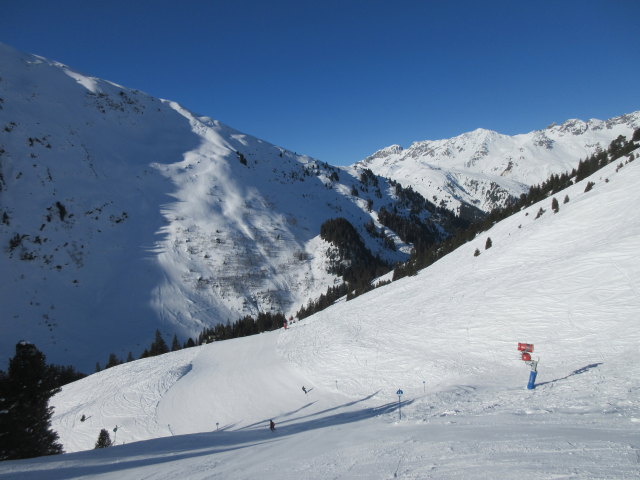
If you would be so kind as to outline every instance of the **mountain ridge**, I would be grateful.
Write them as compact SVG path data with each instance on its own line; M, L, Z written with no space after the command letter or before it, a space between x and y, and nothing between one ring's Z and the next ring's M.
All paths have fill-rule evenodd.
M80 364L85 371L112 352L122 359L130 352L141 353L158 327L169 338L176 332L180 338L196 337L203 328L263 312L292 312L343 280L329 270L334 247L320 238L320 225L328 219L343 217L352 223L368 249L390 264L407 258L411 247L378 221L377 210L397 204L396 188L384 179L375 178L375 185L367 186L353 173L247 135L208 117L197 116L175 102L157 99L114 83L81 74L63 64L19 52L5 45L0 48L0 57L7 68L0 81L0 244L4 246L0 261L7 285L0 297L5 313L0 351L10 352L16 342L25 338L37 344L53 362ZM420 216L425 221L437 221L426 209ZM410 209L398 204L399 212Z
M490 130L479 128L448 139L417 141L405 149L397 145L385 147L353 165L354 168L368 168L378 175L390 178L414 189L428 199L439 205L452 210L458 210L462 202L474 205L487 213L494 208L503 207L514 197L526 192L528 188L546 180L553 174L559 174L577 167L579 161L601 150L606 150L611 141L621 135L629 138L635 129L640 128L640 110L606 120L591 119L587 121L573 119L528 133L509 136Z

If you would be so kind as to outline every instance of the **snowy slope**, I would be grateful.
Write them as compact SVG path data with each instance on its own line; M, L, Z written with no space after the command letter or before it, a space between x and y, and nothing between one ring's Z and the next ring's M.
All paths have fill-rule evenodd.
M0 270L3 276L0 352L9 357L17 341L27 338L45 352L50 362L69 364L91 372L97 360L103 362L111 352L124 359L131 350L137 357L151 342L158 327L168 341L176 332L182 341L197 335L205 327L261 312L293 312L340 280L327 272L327 244L319 238L320 225L327 219L344 216L359 230L369 249L392 263L407 258L410 247L388 231L398 250L387 250L382 240L365 234L364 223L377 220L376 210L394 201L393 189L382 178L379 197L363 191L356 197L350 193L361 181L343 170L241 133L210 118L198 116L171 102L73 71L65 65L0 45Z
M100 429L118 427L116 448L0 464L0 478L143 478L326 479L330 478L547 479L608 479L637 478L640 474L640 362L635 360L639 341L640 213L627 207L640 201L640 162L631 162L620 168L613 164L557 195L562 204L557 214L550 209L551 198L515 214L425 270L347 302L343 302L280 331L208 345L114 367L67 386L53 400L56 410L53 424L68 451L91 448ZM525 390L530 369L517 357L516 342L532 342L540 359L536 390ZM278 423L275 434L266 429L270 417ZM400 422L396 392L403 390ZM586 181L596 182L592 190L584 193ZM486 237L492 238L492 248L484 250ZM540 207L547 211L536 219Z
M640 128L640 110L604 121L596 119L585 121L574 119L525 134L510 136L481 128L450 139L415 142L407 149L394 145L381 150L354 165L355 169L369 168L375 173L412 187L426 198L449 209L459 208L461 202L472 203L485 212L503 204L511 196L518 196L527 191L529 187L546 181L552 174L560 174L576 168L579 162L600 150L606 150L612 140L623 134L629 140L635 129Z

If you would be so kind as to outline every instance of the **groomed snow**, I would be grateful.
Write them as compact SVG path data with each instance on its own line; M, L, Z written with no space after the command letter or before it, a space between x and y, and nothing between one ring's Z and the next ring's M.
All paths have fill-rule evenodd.
M640 309L640 210L632 207L640 202L640 163L634 161L617 171L613 164L591 177L596 186L586 194L584 181L557 195L561 211L551 211L551 198L509 218L424 271L323 311L284 330L194 348L114 367L67 386L52 400L56 410L53 424L68 452L92 448L101 428L117 429L117 447L0 464L1 479L245 479L595 479L640 478L640 363L637 359L640 331L637 314ZM534 357L540 357L536 390L525 389L530 370L517 355L517 342L535 343ZM403 389L400 420L396 390ZM275 433L266 428L270 417L278 424ZM485 251L486 237L491 237L493 246ZM546 211L539 219L534 218L542 206Z

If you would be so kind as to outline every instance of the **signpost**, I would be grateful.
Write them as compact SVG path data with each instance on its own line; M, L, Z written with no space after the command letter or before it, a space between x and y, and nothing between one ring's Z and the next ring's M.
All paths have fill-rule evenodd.
M398 389L398 391L396 393L398 396L399 418L400 421L401 419L401 396L403 395L403 391L401 389Z

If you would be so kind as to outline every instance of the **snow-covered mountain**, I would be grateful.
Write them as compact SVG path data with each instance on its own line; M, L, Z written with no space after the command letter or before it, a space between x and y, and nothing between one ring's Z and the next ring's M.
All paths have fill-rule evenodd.
M552 197L521 210L419 273L327 309L286 329L202 346L121 365L67 385L52 400L55 410L53 425L70 455L0 463L0 477L8 480L98 478L111 479L311 479L397 478L478 479L621 479L639 476L640 364L637 360L640 262L640 210L628 206L640 203L640 162L622 159L555 195L562 201L557 213L550 208ZM529 371L516 350L518 342L534 343L534 359L539 359L536 389L526 390ZM92 448L102 427L114 432L117 447L99 451L78 451ZM268 419L276 421L276 432L268 431Z
M261 312L282 312L289 315L342 280L336 275L337 249L319 236L323 222L342 216L354 226L369 251L390 263L407 259L411 246L381 221L381 212L416 212L390 177L427 196L428 200L445 207L444 213L430 206L419 214L435 235L446 235L445 209L473 217L476 206L486 209L558 169L564 171L588 153L638 124L639 113L606 122L572 123L523 136L507 137L481 130L446 141L417 143L405 151L393 146L352 167L335 167L242 133L208 117L197 116L172 102L80 73L60 63L22 53L0 43L0 271L3 277L0 353L9 358L17 341L25 339L36 344L52 363L72 364L87 372L113 352L122 359L130 352L137 357L151 342L157 328L169 339L176 332L181 340L196 336L203 328Z
M396 202L395 188L383 179L375 179L376 189L367 187L347 169L336 168L244 134L207 117L197 116L174 103L76 72L65 65L0 45L0 269L3 278L0 354L9 357L17 340L28 339L44 351L51 363L73 364L88 372L112 352L123 359L130 350L137 356L149 345L158 327L168 341L175 332L181 340L198 335L202 328L263 312L291 313L341 280L329 271L333 248L319 237L321 223L340 216L352 223L371 252L390 263L406 259L411 248L378 222L377 211ZM373 222L376 236L364 229Z
M553 174L561 174L577 167L578 162L601 150L606 150L611 141L622 135L629 139L635 129L640 128L640 110L604 121L595 119L585 121L574 119L525 134L510 136L481 128L450 139L414 142L409 148L404 149L398 145L386 147L354 165L355 169L369 168L375 174L390 178L412 188L434 203L450 210L458 210L462 203L469 203L486 212L498 206L504 206L508 199L526 192L530 186L546 181Z

